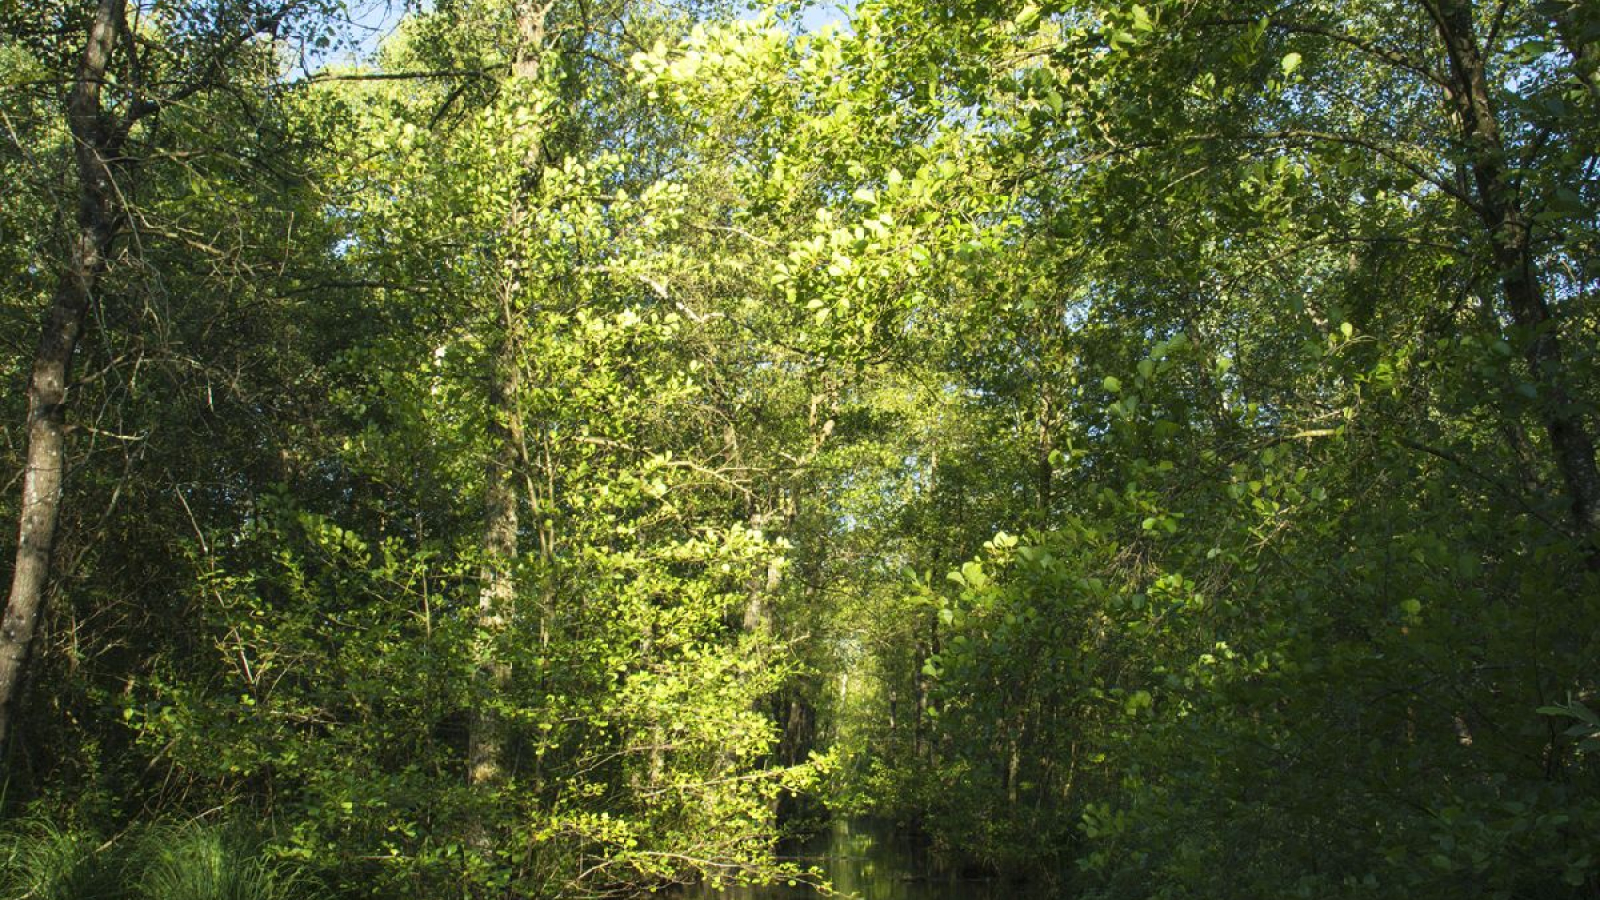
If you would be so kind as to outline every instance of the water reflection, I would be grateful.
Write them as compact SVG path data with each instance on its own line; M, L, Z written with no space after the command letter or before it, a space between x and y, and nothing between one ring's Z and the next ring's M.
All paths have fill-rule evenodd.
M1027 890L1027 886L994 879L964 878L959 873L940 868L924 848L881 822L840 821L799 848L796 857L805 866L820 866L839 895L864 900L1027 900L1031 897L1042 898L1044 894ZM807 887L770 886L766 887L737 887L717 891L704 887L692 888L676 896L687 900L817 900L819 894Z

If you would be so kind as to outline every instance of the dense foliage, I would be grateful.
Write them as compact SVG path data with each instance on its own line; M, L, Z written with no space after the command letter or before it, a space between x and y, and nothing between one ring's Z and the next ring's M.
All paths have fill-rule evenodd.
M1600 897L1600 483L1592 434L1600 391L1600 12L1585 2L868 0L820 28L816 11L655 5L633 0L443 0L402 11L375 50L350 30L351 11L307 0L66 0L0 7L0 297L8 489L0 510L23 526L0 649L5 828L0 885L20 896L168 896L622 896L672 883L810 878L776 856L779 839L830 814L890 815L965 863L1085 897Z

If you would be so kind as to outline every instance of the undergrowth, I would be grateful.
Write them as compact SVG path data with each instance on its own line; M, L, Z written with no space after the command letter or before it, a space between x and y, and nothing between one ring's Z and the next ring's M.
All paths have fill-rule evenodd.
M291 870L269 860L246 832L233 826L195 821L150 823L108 838L81 828L65 827L44 818L15 820L0 826L0 900L296 900L306 895L300 880Z

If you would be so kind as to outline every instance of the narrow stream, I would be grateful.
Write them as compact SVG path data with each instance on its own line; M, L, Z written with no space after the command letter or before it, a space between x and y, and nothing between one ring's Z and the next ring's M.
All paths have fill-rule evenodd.
M1002 880L962 878L956 873L939 868L926 850L885 824L859 821L837 821L826 831L800 846L795 858L806 866L819 866L840 896L869 900L1043 900L1043 893L1029 891L1026 886ZM704 887L692 888L676 896L682 900L817 900L819 894L807 886L734 887L719 891Z

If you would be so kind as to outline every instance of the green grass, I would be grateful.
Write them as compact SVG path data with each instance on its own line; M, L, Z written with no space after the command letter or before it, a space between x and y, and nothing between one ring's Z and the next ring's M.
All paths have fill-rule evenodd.
M127 897L120 856L93 835L80 831L61 828L45 820L29 820L11 824L0 832L0 899L11 900L119 900Z
M147 828L141 836L138 856L142 865L138 896L147 900L289 900L294 896L295 878L286 870L267 861L237 833L226 828L190 822L179 825Z
M29 819L0 826L0 900L294 900L303 894L295 874L266 860L241 831L226 826L196 822L148 824L108 842L86 831L63 828L45 820Z

